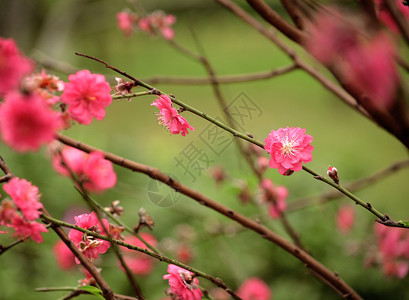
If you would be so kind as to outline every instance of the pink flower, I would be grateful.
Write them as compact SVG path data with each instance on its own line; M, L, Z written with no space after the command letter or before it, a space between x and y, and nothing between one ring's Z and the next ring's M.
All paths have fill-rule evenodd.
M20 54L20 53L13 39L5 39L0 36L0 95L5 94L10 91L16 89L19 85L24 76L30 74L34 68L34 65L32 61L24 56Z
M48 232L44 224L39 223L32 221L27 221L21 217L17 214L14 218L12 223L11 225L15 230L14 236L16 236L19 238L23 238L25 239L29 237L33 240L38 243L42 243L43 242L43 238L42 237L41 232Z
M237 292L238 296L244 300L268 300L271 298L271 294L272 294L270 289L266 284L265 282L258 278L254 277L247 279L241 286Z
M61 153L63 160L70 170L77 175L78 179L82 182L87 190L94 192L102 192L115 186L117 179L116 173L114 171L112 163L104 158L104 155L100 152L95 151L88 154L75 148L69 147L64 147ZM53 158L53 166L57 172L65 176L69 176L70 175L66 167L61 164L61 158L59 154L55 154Z
M309 163L312 159L312 155L311 153L314 148L311 144L313 137L304 133L307 130L296 127L286 127L285 129L281 128L276 131L272 130L271 132L265 140L266 145L264 147L267 152L271 154L270 165L271 168L277 168L280 174L284 175L286 172L299 171L302 169L302 163Z
M358 42L358 35L357 24L353 24L353 21L349 23L344 20L344 18L340 12L334 9L330 9L329 11L325 10L317 14L312 25L309 29L310 35L305 42L305 45L308 51L319 61L324 64L330 64L341 55L345 54L350 49L356 46Z
M409 233L405 229L399 228L395 228L387 227L376 222L375 227L374 227L378 242L378 249L381 257L383 270L384 273L389 276L395 276L399 278L402 278L406 276L409 270Z
M132 33L133 31L133 27L136 22L138 18L137 16L128 12L119 12L116 16L118 24L118 28L127 36L129 37Z
M150 34L154 34L155 30L159 30L164 38L168 40L172 40L175 34L173 29L171 27L176 21L176 17L172 15L166 15L160 11L156 11L147 16L148 17L143 18L139 21L139 25L140 29Z
M20 152L33 151L37 150L40 146L53 140L55 133L62 127L62 122L59 117L58 113L51 110L43 99L38 94L31 94L25 95L17 92L10 92L5 96L4 101L0 106L0 129L4 142L14 149Z
M163 125L166 128L170 130L171 134L177 134L181 133L182 137L189 133L187 129L194 131L194 128L188 124L188 123L183 117L179 115L178 111L172 107L172 103L170 98L166 95L161 95L150 105L158 107L160 111L158 115L158 119L159 123Z
M194 273L188 271L182 268L172 264L169 264L167 270L168 274L164 275L162 278L169 281L170 289L171 293L175 295L177 300L199 300L202 298L203 294L201 290L198 286L199 282L197 278L194 277Z
M52 75L47 74L43 68L42 73L33 74L25 78L24 87L26 89L29 91L34 92L46 99L48 104L52 105L56 103L61 99L54 93L63 91L64 87L64 82L57 77Z
M54 254L57 260L59 266L64 270L65 270L69 269L75 265L75 256L62 240L58 240L54 245L53 248Z
M344 72L347 79L357 88L368 94L371 98L371 103L381 108L389 108L393 101L396 91L398 79L398 74L394 63L395 53L393 42L385 35L380 33L365 44L363 43L347 52L346 55L347 63Z
M61 150L61 155L55 154L53 158L52 164L55 170L62 175L69 176L69 172L66 167L62 165L61 156L64 162L69 168L69 169L79 177L84 173L84 166L88 158L89 154L75 148L66 146Z
M269 213L271 217L275 219L279 218L286 209L287 208L286 199L288 196L288 190L283 186L274 186L270 179L264 178L260 184L261 190L262 202L269 204Z
M68 105L68 109L74 120L87 125L91 123L93 116L98 120L102 120L105 116L105 107L111 104L112 100L112 97L110 93L111 89L109 83L106 81L104 76L99 74L91 74L89 70L81 70L76 73L71 75L68 77L70 82L65 84L64 92L62 95L62 101Z
M105 159L102 152L91 152L84 167L84 176L87 178L84 183L84 187L90 191L101 192L107 189L114 187L116 183L117 179L116 173L114 172L113 167L111 162Z
M133 273L141 275L145 275L150 273L152 271L154 260L150 257L142 253L126 248L124 248L124 259L126 263ZM124 242L147 250L147 247L141 240L134 236L125 238ZM157 242L154 236L148 233L141 233L140 235L146 242L155 247Z
M269 161L267 157L263 156L259 156L257 159L257 161L258 167L261 173L264 173L268 167L269 165Z
M93 237L74 229L71 229L68 236L71 240L82 253L86 257L90 259L97 259L99 255L104 253L110 248L110 243L106 241L97 239ZM80 227L94 232L95 233L103 235L106 235L101 225L95 212L90 213L92 214L83 214L75 217L75 224ZM105 219L101 219L104 225L107 230L109 227L109 222ZM80 262L76 260L77 264Z
M40 195L37 187L33 185L25 179L20 179L14 176L9 182L4 184L3 188L10 196L23 215L25 219L32 221L40 216L41 212L39 210L44 206L39 201L41 195Z
M351 206L347 205L342 207L338 210L337 217L336 221L338 230L342 233L347 234L351 229L354 223L355 218L355 214L354 210Z

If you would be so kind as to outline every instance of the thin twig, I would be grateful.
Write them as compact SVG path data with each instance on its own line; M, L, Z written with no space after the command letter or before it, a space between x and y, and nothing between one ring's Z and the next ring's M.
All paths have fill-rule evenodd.
M344 187L351 192L357 191L372 185L404 168L409 167L409 160L402 160L394 163L386 168L379 171L364 178L359 179L355 181L345 184ZM308 207L315 204L323 204L329 201L345 196L344 194L337 190L331 189L319 195L312 196L308 197L304 197L290 202L287 208L287 212L291 212Z
M282 75L286 74L300 67L296 64L292 64L285 67L274 69L267 71L257 72L245 74L217 76L215 76L212 80L208 77L179 77L157 76L149 78L144 79L144 81L154 84L160 83L165 84L198 85L205 85L210 84L213 82L220 84L226 84L246 82L262 80L269 79Z

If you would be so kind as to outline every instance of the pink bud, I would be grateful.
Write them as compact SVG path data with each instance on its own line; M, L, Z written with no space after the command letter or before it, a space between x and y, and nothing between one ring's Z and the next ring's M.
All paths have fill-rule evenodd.
M327 169L327 174L334 182L335 183L338 185L339 183L339 179L337 169L334 167L329 166L328 171Z

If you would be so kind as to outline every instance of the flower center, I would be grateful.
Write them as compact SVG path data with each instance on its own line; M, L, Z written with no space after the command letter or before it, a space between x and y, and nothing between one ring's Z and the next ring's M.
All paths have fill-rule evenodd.
M288 138L286 138L286 139L282 141L282 145L281 149L280 149L283 155L287 155L287 156L295 154L294 153L294 147L296 146L294 140L288 140Z

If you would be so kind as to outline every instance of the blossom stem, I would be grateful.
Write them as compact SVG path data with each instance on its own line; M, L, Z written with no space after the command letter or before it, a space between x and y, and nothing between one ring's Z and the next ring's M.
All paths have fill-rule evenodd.
M136 93L121 95L115 95L111 97L114 99L120 99L136 97L144 96L152 94L152 93L148 91L143 91L145 92L140 92Z
M220 287L224 289L235 299L241 299L229 288L225 285L223 281L218 278L215 278L203 272L188 265L182 263L178 261L156 253L147 249L141 248L124 242L120 240L113 239L108 237L80 227L76 225L72 224L59 220L47 215L40 216L45 220L53 224L77 230L86 234L102 240L108 241L117 245L122 246L135 251L141 252L154 258L167 263L176 265L196 274L196 275L207 279L215 284Z

